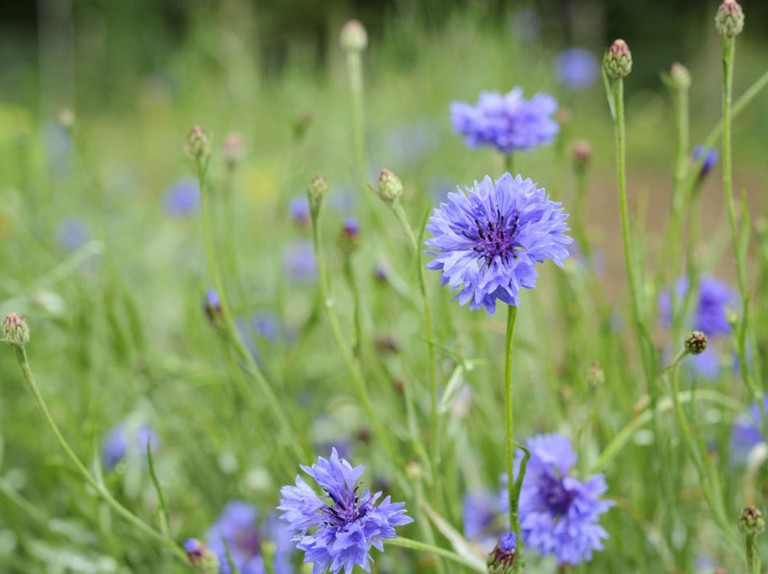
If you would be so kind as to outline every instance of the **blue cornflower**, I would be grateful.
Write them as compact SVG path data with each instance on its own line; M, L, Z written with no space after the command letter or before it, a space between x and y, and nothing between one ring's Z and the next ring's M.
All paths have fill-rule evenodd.
M598 524L599 517L615 504L611 501L602 499L607 487L604 475L598 474L583 482L568 475L577 462L577 457L568 438L555 434L537 436L528 440L526 445L531 454L520 493L519 512L521 523L521 535L526 546L534 549L542 555L553 555L559 565L568 564L575 565L591 559L593 551L603 549L603 540L609 537L604 528ZM503 492L501 506L508 512L507 492ZM521 452L515 461L518 469L522 458Z
M538 187L533 181L506 173L494 183L489 177L462 192L449 194L447 201L434 210L427 227L434 237L425 242L434 258L427 266L430 270L442 270L442 284L459 291L456 296L462 306L469 302L471 309L485 308L490 315L494 313L497 299L509 305L518 306L520 288L534 288L538 275L535 265L549 258L561 267L568 256L567 246L573 240L567 236L566 215L561 208L561 204L550 200L543 189Z
M699 180L703 180L706 176L717 163L718 159L718 154L715 148L706 148L702 145L696 145L693 150L693 160L698 161L703 155L704 158L699 175Z
M208 531L206 537L210 550L217 554L222 574L231 574L227 554L227 548L233 563L242 574L265 574L266 572L261 552L261 538L258 526L258 513L255 507L247 502L239 501L231 501L226 506L221 514L212 527Z
M123 423L119 423L107 434L102 447L102 462L105 469L110 470L115 468L117 464L127 457L134 457L138 460L145 461L147 444L149 444L151 451L155 452L159 444L158 438L151 426L145 424L132 428Z
M502 513L497 496L488 491L480 491L465 495L462 502L464 534L467 539L478 544L486 553L492 550L502 532Z
M286 245L283 250L283 265L286 275L295 282L300 283L309 283L314 281L317 276L317 264L313 246L310 241L298 241Z
M558 56L555 63L556 73L559 81L567 88L574 91L582 91L587 89L592 86L598 77L600 70L600 65L596 56L588 49L581 47L573 47L562 51Z
M75 251L86 243L90 237L90 232L88 226L82 219L76 218L69 218L62 221L58 226L56 244L67 251Z
M364 465L353 467L344 459L340 459L334 448L329 461L319 456L316 465L300 467L326 492L321 498L300 476L296 478L295 486L286 486L281 489L282 498L277 509L283 512L281 517L295 534L294 539L297 543L297 548L305 552L304 563L313 563L313 574L319 574L328 570L350 574L357 564L368 573L373 560L370 554L371 546L383 552L383 540L396 537L395 527L411 523L412 519L405 514L404 503L391 503L389 495L376 505L382 493L373 494L368 490L361 494L357 482L364 471Z
M737 298L735 293L727 284L713 276L703 276L699 281L698 299L690 326L692 329L702 331L710 338L731 333L731 328L727 316L727 310L735 305ZM672 321L672 304L670 294L664 290L659 297L659 305L663 321L666 326L670 326ZM685 296L689 288L689 281L687 277L682 277L676 282L675 289L676 296L681 299Z
M730 441L729 456L732 463L741 464L745 463L749 454L755 446L764 442L762 430L762 415L759 403L753 403L750 407L748 413L738 418L733 426ZM763 397L763 404L768 412L768 396Z
M538 146L551 143L559 130L558 123L551 117L557 109L557 101L548 94L536 94L529 100L524 99L522 88L517 87L507 94L492 92L482 92L476 106L463 102L454 102L451 106L451 119L454 129L463 136L469 147L492 146L506 154L517 151L529 150Z
M310 217L310 207L308 198L305 196L299 196L301 197L296 197L291 200L289 209L292 218L295 223L302 226L308 224Z
M210 322L215 325L217 320L222 314L222 309L220 297L218 293L215 289L209 289L204 296L202 306Z
M181 217L189 215L197 210L200 204L200 194L199 185L196 180L189 178L182 178L173 183L164 193L163 202L163 207L168 215Z

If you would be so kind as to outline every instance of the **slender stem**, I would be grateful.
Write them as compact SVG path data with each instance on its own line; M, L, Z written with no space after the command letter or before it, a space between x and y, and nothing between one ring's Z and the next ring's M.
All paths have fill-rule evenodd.
M504 158L505 168L507 172L514 176L513 172L514 170L514 158L512 152L505 154Z
M70 446L52 416L31 372L25 349L20 346L14 346L17 363L22 373L25 382L45 420L66 455L76 468L83 478L107 504L134 526L152 538L166 546L178 559L187 565L187 557L183 550L171 539L165 536L150 526L118 502L94 477Z
M363 356L362 343L363 339L362 316L361 300L360 293L355 276L351 258L351 254L344 254L343 270L349 288L352 292L353 298L354 341L353 352L362 369L363 361Z
M358 364L346 344L341 329L338 318L334 309L334 302L329 296L325 263L321 248L321 238L319 222L319 209L312 209L311 213L313 241L318 272L318 283L323 307L326 313L334 341L352 378L362 404L367 416L391 457L396 460L400 460L400 454L395 449L374 407Z
M352 101L353 131L356 165L359 179L363 188L367 188L365 142L365 125L364 102L363 83L362 60L362 53L358 51L349 51L347 54L347 64Z
M217 261L211 222L209 191L205 189L205 167L199 160L196 164L198 181L201 194L201 206L204 241L208 263L209 271L215 289L219 295L225 330L228 339L234 346L240 358L247 365L247 370L255 379L270 409L278 424L283 430L296 456L301 459L308 455L297 436L266 378L252 356L243 343L236 327ZM246 397L253 392L248 386L237 388L252 405L259 405L254 397Z
M746 535L745 545L746 547L746 559L748 574L761 574L761 560L756 535Z
M517 313L517 307L509 305L508 310L505 350L505 420L506 442L506 468L507 476L510 529L516 534L518 542L518 552L522 551L518 510L518 498L516 494L516 478L514 474L514 466L515 444L514 440L513 393L512 366L514 329Z
M418 541L401 537L388 539L383 542L388 545L411 549L445 558L464 566L479 574L486 574L487 570L483 562L479 560L475 561L445 549Z

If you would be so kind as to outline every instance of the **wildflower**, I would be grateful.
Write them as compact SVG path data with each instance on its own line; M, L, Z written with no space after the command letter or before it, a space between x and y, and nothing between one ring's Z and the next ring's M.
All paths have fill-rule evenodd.
M758 403L753 403L746 414L738 418L734 424L731 432L729 454L731 462L735 464L743 464L754 447L764 442L762 420L762 409ZM763 406L768 413L768 395L763 398Z
M5 339L17 345L23 346L27 344L30 338L28 326L22 317L16 313L11 312L5 317L3 323L3 332Z
M765 531L766 527L765 521L762 512L754 506L748 506L743 509L739 519L739 529L743 534L753 536L759 535Z
M574 565L591 560L593 551L603 549L603 540L609 537L604 528L598 524L599 517L613 506L614 502L600 498L608 490L604 475L598 473L584 483L568 474L576 464L577 458L568 438L555 434L535 436L526 442L531 455L520 493L519 512L521 519L521 535L526 546L534 549L542 555L554 555L558 565ZM502 498L502 507L508 511L508 500L505 492ZM523 453L519 453L516 462L516 469L520 464Z
M592 148L589 142L585 140L578 140L573 143L571 150L573 163L576 168L583 169L589 164L592 156Z
M225 136L222 146L222 149L224 160L228 167L232 169L242 162L245 156L245 149L241 135L237 133L230 133Z
M106 437L102 449L102 456L103 466L108 470L114 469L118 463L127 458L145 461L147 445L153 454L159 446L159 440L153 428L146 424L131 428L126 423L120 423L111 430Z
M380 174L378 181L379 195L382 200L389 205L391 205L402 197L403 189L402 183L398 176L388 169L383 169Z
M195 125L190 130L184 144L183 149L186 154L197 161L203 161L210 155L211 137L201 126Z
M76 218L69 218L62 221L59 225L57 230L56 241L57 245L67 251L75 251L81 247L89 240L90 234L88 227L82 219Z
M704 276L700 279L699 286L698 299L693 317L690 326L693 330L701 331L711 338L721 335L727 335L731 333L731 326L728 320L727 312L736 303L736 294L727 284L712 276ZM672 304L670 294L666 292L662 292L659 297L659 305L663 321L667 327L672 325ZM682 299L686 294L689 288L689 281L687 277L682 277L676 282L675 291L678 299Z
M352 217L349 217L344 220L339 238L339 246L342 252L345 256L349 256L359 247L360 236L359 224L356 218Z
M300 226L306 226L310 220L310 207L308 197L300 196L292 199L290 203L289 209L291 217L296 224Z
M319 212L320 207L325 197L327 196L329 188L323 174L317 173L309 183L307 188L308 200L312 209L317 212Z
M482 92L476 106L463 102L454 102L451 106L451 119L454 129L463 136L469 147L491 146L506 154L517 151L525 151L552 142L559 130L558 124L552 117L557 108L557 102L548 94L536 94L529 100L524 99L522 88L518 87L506 94L494 92Z
M498 501L498 497L487 491L481 491L464 495L462 507L463 513L464 534L467 539L478 544L485 552L490 552L501 534L500 521L502 517Z
M264 562L261 553L261 540L257 523L258 513L255 507L247 502L239 501L231 501L226 506L214 524L208 531L206 536L209 548L217 555L221 570L221 574L231 574L227 552L228 551L232 562L242 574L265 574Z
M203 300L203 308L210 322L214 325L216 325L219 318L222 314L222 310L220 298L218 292L213 289L207 291Z
M699 175L699 181L703 180L717 163L718 159L718 154L715 148L706 149L703 145L696 145L693 150L693 158L694 162L699 161L700 158L704 157Z
M296 478L295 486L286 486L281 489L282 498L278 510L282 511L282 518L293 532L297 547L305 552L304 563L313 563L313 572L317 574L330 569L334 574L343 570L345 574L350 574L357 564L369 573L372 560L370 550L372 546L383 552L383 540L396 537L395 527L411 523L412 519L405 514L404 503L391 503L389 495L376 505L382 493L373 494L368 490L361 494L358 481L364 471L364 465L353 467L344 459L340 459L334 448L329 461L321 457L315 465L302 467L303 471L314 479L325 493L321 498L300 476Z
M312 243L307 241L291 242L283 248L283 265L286 275L292 280L298 283L308 283L314 281L317 276L317 264Z
M181 217L189 215L198 210L200 203L200 192L198 182L190 178L182 178L173 183L164 193L163 206L168 215Z
M220 565L217 556L206 547L203 543L196 539L191 538L185 541L183 547L186 554L195 571L200 574L219 574L220 570Z
M508 532L500 537L496 545L490 553L487 560L488 574L510 574L514 572L515 560L517 556L517 535L513 532Z
M743 29L744 23L744 14L740 5L734 0L723 0L718 9L715 19L716 30L725 37L732 38L740 34Z
M616 39L609 48L604 58L604 65L606 72L611 78L618 79L624 78L630 74L632 67L632 60L631 53L628 46L624 40Z
M558 79L566 88L575 91L582 91L587 89L592 86L598 77L600 68L597 57L588 49L580 47L572 47L561 52L557 57L555 66Z
M469 302L471 309L485 308L490 315L494 313L497 300L512 306L518 306L520 287L534 289L537 277L536 264L550 258L560 267L568 256L567 246L573 240L565 235L567 215L562 211L561 204L550 200L544 190L529 179L523 180L519 175L513 178L508 172L494 183L489 176L462 192L449 194L447 201L434 210L427 227L434 237L425 242L434 258L427 266L430 270L442 270L442 282L458 292L456 297L462 305Z

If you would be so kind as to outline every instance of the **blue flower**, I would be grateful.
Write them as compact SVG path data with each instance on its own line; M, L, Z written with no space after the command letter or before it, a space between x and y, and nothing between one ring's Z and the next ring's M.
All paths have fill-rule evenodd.
M718 159L718 154L715 148L706 149L703 145L696 145L693 150L693 160L698 161L703 155L704 158L699 175L699 180L703 180L706 176L717 163Z
M308 198L305 196L300 196L292 199L289 208L291 216L294 222L299 225L305 225L309 222L310 216L310 207Z
M283 265L286 275L292 280L297 283L309 283L314 281L317 276L317 264L312 243L308 241L300 241L291 243L285 246L283 250Z
M580 47L573 47L562 51L558 56L555 64L558 80L567 88L574 91L582 91L587 89L593 85L599 74L600 68L597 57L588 49Z
M164 193L163 202L163 207L168 215L181 217L189 215L197 210L200 204L200 192L198 183L194 179L188 178L182 178L173 183Z
M521 535L526 546L534 549L542 555L553 555L559 565L569 564L574 565L591 560L593 551L602 550L604 541L609 535L598 522L601 515L614 505L612 501L601 499L608 488L603 474L598 474L583 482L568 475L578 460L568 438L555 434L535 436L526 442L531 455L520 493L519 512L521 523ZM502 497L502 507L508 511L508 499L505 491ZM516 469L521 464L522 452L516 457Z
M242 574L265 574L266 572L261 554L261 539L258 527L258 513L255 507L247 502L239 501L232 501L227 504L222 513L214 524L208 531L206 537L209 549L218 556L221 574L232 574L226 554L228 550L234 564Z
M703 276L699 281L698 299L690 328L704 332L709 338L730 334L731 328L727 316L727 310L735 305L737 298L735 293L726 283L712 276ZM667 327L671 326L672 318L672 304L670 294L664 290L659 297L659 305L663 321ZM675 292L678 299L682 299L689 290L689 281L687 277L682 277L676 283Z
M552 116L557 109L557 102L548 94L538 94L528 101L523 96L522 88L517 87L507 94L492 92L482 92L476 106L463 102L451 103L451 119L454 129L463 136L469 147L492 146L506 154L516 151L529 150L538 146L551 143L558 132L559 126Z
M102 449L102 464L108 470L114 469L118 463L129 457L144 461L146 456L147 443L153 453L157 450L159 442L157 435L151 427L145 424L132 428L121 422L109 432L104 441Z
M478 544L486 553L492 550L502 532L502 514L497 496L487 491L481 491L464 495L462 506L463 514L464 534L467 539Z
M447 201L434 210L427 227L434 237L425 242L434 258L427 266L430 270L442 270L442 284L459 291L456 296L462 306L469 302L471 309L485 308L490 315L494 313L497 299L511 306L518 306L520 288L534 289L538 275L535 265L549 258L561 267L568 256L567 245L573 240L567 236L566 215L559 204L550 200L543 189L529 179L523 180L519 175L513 178L508 172L494 183L489 177L462 192L449 194Z
M57 237L56 241L57 245L67 251L75 251L86 243L90 237L90 232L87 225L82 219L76 218L69 218L62 221L59 225L57 231Z
M370 554L371 546L383 552L383 540L396 537L395 527L411 523L412 519L405 514L404 503L391 503L389 495L377 504L382 492L372 493L368 490L361 494L357 483L365 468L361 465L353 467L344 459L340 459L334 448L329 461L321 457L315 465L300 467L326 492L321 498L300 476L296 478L295 486L286 486L281 489L282 498L277 509L283 512L281 517L295 534L294 539L297 543L297 548L305 552L304 563L313 563L313 574L319 574L330 569L334 574L343 570L345 574L350 574L357 564L368 573L373 560Z
M732 429L730 441L729 456L732 463L739 464L744 464L749 454L753 448L764 441L762 430L762 413L759 403L755 403L750 406L748 413L738 418L734 424ZM768 411L768 396L764 396L763 401L764 408Z

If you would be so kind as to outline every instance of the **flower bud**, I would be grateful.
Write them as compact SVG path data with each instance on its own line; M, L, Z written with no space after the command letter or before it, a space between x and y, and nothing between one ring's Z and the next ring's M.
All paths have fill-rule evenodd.
M210 151L211 139L209 134L199 125L195 125L190 131L186 139L184 146L185 153L197 161L202 161L210 155Z
M216 554L210 551L203 543L196 539L187 539L183 546L185 552L196 573L201 574L218 574L220 567Z
M510 574L514 571L514 567L516 558L516 550L517 538L514 532L509 532L501 536L501 537L494 548L488 556L487 562L488 574Z
M587 382L589 387L594 390L603 385L605 381L605 374L602 365L598 362L593 362L590 366L587 375Z
M339 246L342 252L347 256L351 255L359 246L359 225L357 219L353 217L347 217L344 221L339 238Z
M715 25L718 32L725 37L732 38L736 36L742 32L744 25L744 14L740 5L734 0L724 0L718 9L715 19Z
M692 331L686 339L685 342L685 350L692 355L699 355L705 351L707 347L707 337L702 331Z
M699 175L699 181L703 180L706 176L717 163L718 159L718 152L713 148L707 149L702 145L696 145L693 150L693 159L696 163L703 157L701 168Z
M366 31L362 24L357 20L349 20L344 26L341 31L340 38L340 45L345 52L362 52L367 46L368 40Z
M311 209L315 211L319 210L323 200L327 195L329 190L328 185L322 174L318 173L310 182L308 186L308 193Z
M572 157L575 168L585 168L590 162L592 154L592 148L588 141L584 140L576 140L572 145Z
M379 188L379 195L384 202L390 205L394 204L402 196L403 190L402 182L400 180L393 172L387 169L383 169L378 180Z
M687 68L683 64L676 62L671 65L669 77L670 84L677 90L682 91L689 90L691 83L691 77Z
M412 460L407 463L406 468L406 478L413 483L419 483L424 480L424 475L423 470L420 464L416 460Z
M617 38L609 48L604 59L604 64L606 72L609 76L615 79L619 79L628 76L632 68L632 57L628 46L625 41Z
M12 343L22 346L26 345L29 341L30 336L28 327L22 317L16 313L9 313L4 320L4 336Z
M236 133L230 133L225 137L222 145L224 158L225 162L230 169L234 168L244 159L245 151L241 135Z
M203 308L208 318L212 325L216 326L222 315L222 309L219 295L216 290L212 289L207 291L203 301Z
M559 125L564 128L571 124L573 116L571 110L565 107L560 107L555 114L555 118Z
M764 518L760 510L753 506L748 506L743 509L739 519L739 529L743 535L756 536L764 532L766 527Z

